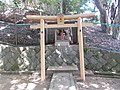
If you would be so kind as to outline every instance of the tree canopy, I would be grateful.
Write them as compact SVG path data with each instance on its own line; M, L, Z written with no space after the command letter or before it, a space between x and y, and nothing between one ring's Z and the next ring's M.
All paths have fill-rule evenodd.
M41 9L45 12L49 14L56 14L60 12L61 7L63 7L63 12L64 10L67 14L72 12L73 13L80 13L82 11L83 12L84 10L83 9L81 10L81 7L88 5L86 3L90 0L9 0L12 2L8 4L10 5L7 4L9 3L4 2L7 0L1 0L0 4L2 4L2 7L1 5L0 9L5 8L7 7L4 7L5 3L8 7L6 8L10 7L8 8L12 7L17 8L15 7L21 8L21 9L30 7L36 9L40 9L41 11Z

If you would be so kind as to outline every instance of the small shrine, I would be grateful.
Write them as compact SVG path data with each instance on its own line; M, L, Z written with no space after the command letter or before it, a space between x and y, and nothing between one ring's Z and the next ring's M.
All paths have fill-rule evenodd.
M45 29L50 28L55 28L55 45L61 46L64 45L69 45L70 41L72 44L72 35L69 33L71 33L71 29L72 27L76 27L77 29L78 44L79 50L80 67L80 78L83 80L85 80L85 72L84 59L84 55L83 40L83 36L82 27L88 26L92 26L92 24L87 23L83 23L82 20L82 18L87 18L94 17L95 15L95 13L91 13L87 14L83 14L69 15L65 15L61 14L57 16L48 16L32 15L28 15L27 18L31 20L35 20L40 21L40 24L36 25L31 25L30 27L34 29L39 28L40 28L40 58L41 66L40 64L41 68L40 67L41 75L41 81L45 80L45 73L46 75L45 66ZM51 24L46 23L49 21L52 22L56 22Z

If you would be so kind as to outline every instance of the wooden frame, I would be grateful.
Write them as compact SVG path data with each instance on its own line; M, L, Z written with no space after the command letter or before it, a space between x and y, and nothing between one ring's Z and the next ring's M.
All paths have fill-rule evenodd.
M87 26L92 26L92 24L86 23L82 23L82 18L87 18L95 16L95 13L90 13L88 14L83 14L71 15L67 15L51 16L46 16L32 15L28 15L27 18L33 20L40 20L40 24L36 25L31 25L30 28L40 28L40 49L41 47L40 53L41 69L41 81L44 81L45 79L45 37L44 39L45 33L45 28L61 28L72 27L76 27L78 28L77 33L78 31L78 37L79 49L80 65L80 75L82 80L84 81L85 79L85 73L84 58L84 53L83 42L83 38L82 27ZM65 25L64 20L77 20L77 22L66 24ZM45 21L58 21L58 23L56 24L46 24ZM61 19L61 21L59 20L57 19Z

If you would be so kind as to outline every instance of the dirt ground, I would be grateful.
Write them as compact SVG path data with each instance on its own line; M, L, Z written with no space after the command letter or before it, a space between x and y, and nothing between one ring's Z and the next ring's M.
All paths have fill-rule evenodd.
M96 76L92 77L94 76L88 76L87 75L86 80L85 82L77 82L77 84L79 88L79 90L120 90L120 79L114 78L99 77L94 77Z
M47 90L48 86L49 86L50 78L47 77L45 81L43 82L40 81L40 77L37 75L17 75L19 74L15 75L11 75L13 74L8 75L4 74L6 75L0 75L0 90Z
M49 75L49 77L47 76L46 80L43 82L40 81L40 76L39 78L38 74L26 75L19 75L15 74L17 75L12 74L8 75L4 74L5 75L1 74L0 77L0 90L48 90L49 85L50 83L50 79L51 79ZM119 87L120 89L120 79L116 78L107 78L103 77L91 76L86 76L86 81L82 82L84 81L77 81L77 83L79 90L120 90Z
M88 46L100 48L105 49L111 51L120 52L120 40L114 39L113 40L112 35L110 35L107 33L103 33L100 26L92 26L90 27L86 27L83 29L83 33L85 34L83 34L85 38L85 44Z

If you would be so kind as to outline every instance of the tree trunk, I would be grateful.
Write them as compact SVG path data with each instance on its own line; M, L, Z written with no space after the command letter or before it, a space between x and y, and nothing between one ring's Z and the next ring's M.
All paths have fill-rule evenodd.
M63 0L62 6L63 6L62 10L63 8L62 12L63 10L63 14L68 14L68 10L67 7L68 9L68 4L69 0Z
M113 33L112 36L115 40L116 39L120 40L120 26L113 26L112 31L113 29ZM118 0L118 13L115 18L114 20L114 24L120 24L120 0Z
M97 8L99 9L100 13L100 22L103 23L107 23L107 16L106 11L102 5L101 4L99 0L92 0L94 1ZM107 27L106 25L102 24L101 25L102 30L105 34L106 33L108 28Z
M63 0L63 4L62 2L63 6L62 4L63 8L63 14L66 14L66 0Z
M106 33L107 33L107 29L108 29L106 25L103 25L105 23L107 23L107 19L106 15L107 17L106 12L104 14L100 13L100 22L102 23L104 23L100 25L102 26L101 27L103 32Z

